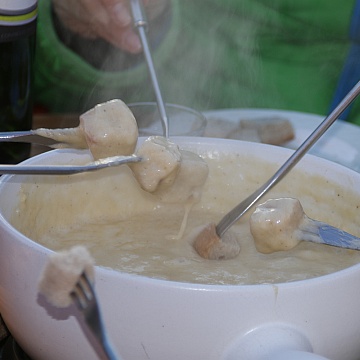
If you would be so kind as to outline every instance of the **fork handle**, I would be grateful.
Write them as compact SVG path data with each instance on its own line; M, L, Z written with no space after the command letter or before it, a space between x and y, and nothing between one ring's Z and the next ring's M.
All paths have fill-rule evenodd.
M0 164L0 174L17 174L24 175L28 174L37 175L68 175L99 170L106 168L120 165L129 163L140 162L143 158L133 155L128 156L118 156L97 160L84 165L28 165L22 164L14 165Z
M40 145L50 146L54 145L58 143L58 141L35 134L33 131L29 130L30 131L24 131L4 132L0 132L0 142L15 142L28 143L32 143Z
M130 0L130 5L133 17L134 25L138 30L139 36L142 44L143 50L149 73L152 83L156 98L158 108L163 127L164 137L169 138L169 123L162 94L160 88L157 77L152 57L146 32L148 24L146 18L142 0Z
M108 341L104 340L103 340L102 344L103 350L107 357L107 360L121 360L121 359L115 352L113 348Z

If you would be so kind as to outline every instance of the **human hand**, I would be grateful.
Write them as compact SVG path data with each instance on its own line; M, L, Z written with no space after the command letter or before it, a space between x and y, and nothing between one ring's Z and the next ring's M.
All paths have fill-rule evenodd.
M127 52L135 54L140 52L142 48L141 43L136 31L133 27L133 23L130 8L127 0L53 0L54 11L63 24L71 31L84 37L91 39L102 38L117 47ZM144 0L145 11L148 19L153 20L162 14L169 0Z

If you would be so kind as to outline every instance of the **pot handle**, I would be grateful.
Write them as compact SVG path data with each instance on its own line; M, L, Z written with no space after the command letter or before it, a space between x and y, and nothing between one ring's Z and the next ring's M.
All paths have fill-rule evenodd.
M241 359L251 360L330 360L314 353L312 346L309 340L303 333L303 332L292 326L287 324L268 324L252 330L238 338L226 351L223 358L225 360L243 360Z

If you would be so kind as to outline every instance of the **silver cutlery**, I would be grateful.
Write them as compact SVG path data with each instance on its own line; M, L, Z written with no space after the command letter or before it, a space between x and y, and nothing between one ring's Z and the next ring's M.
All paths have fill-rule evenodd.
M118 156L101 159L93 161L83 165L27 165L23 164L15 165L4 165L0 164L0 174L23 174L46 175L68 175L99 170L105 168L117 166L129 163L140 162L143 158L133 155L129 156Z

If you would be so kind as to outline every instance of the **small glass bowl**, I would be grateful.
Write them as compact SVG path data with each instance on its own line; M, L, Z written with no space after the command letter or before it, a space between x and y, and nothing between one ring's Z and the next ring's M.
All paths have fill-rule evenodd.
M204 133L206 125L206 119L204 115L196 110L179 105L171 104L165 104L169 125L169 136L202 136ZM159 113L157 104L154 102L140 102L127 105L134 115L137 121L139 130L139 136L163 135L162 121Z

